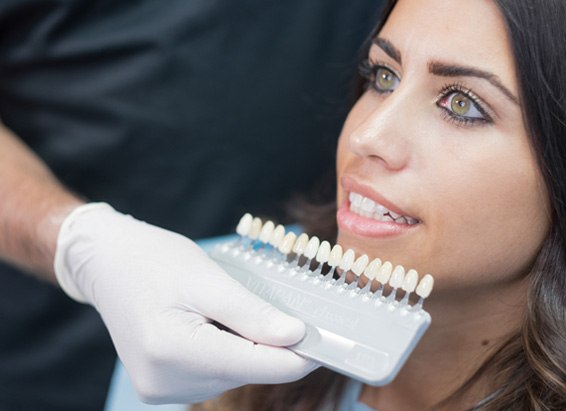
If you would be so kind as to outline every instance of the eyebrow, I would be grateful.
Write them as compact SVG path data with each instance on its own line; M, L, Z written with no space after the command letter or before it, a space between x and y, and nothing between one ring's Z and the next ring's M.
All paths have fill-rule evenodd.
M431 61L428 65L429 72L434 75L446 77L457 77L461 76L468 77L477 77L485 80L497 88L509 99L515 104L520 105L519 99L506 87L504 86L499 77L492 73L473 67L447 64L436 61ZM400 64L402 63L401 54L399 50L387 39L380 37L374 37L372 42L380 48L390 57L395 61Z
M428 63L429 72L437 76L452 77L464 76L467 77L475 77L487 80L491 84L497 88L508 98L515 104L520 105L519 100L508 88L503 85L498 76L492 73L473 67L447 64L435 61L432 61Z
M400 51L388 40L384 38L378 37L374 37L372 42L379 47L390 57L398 63L402 65L401 55Z

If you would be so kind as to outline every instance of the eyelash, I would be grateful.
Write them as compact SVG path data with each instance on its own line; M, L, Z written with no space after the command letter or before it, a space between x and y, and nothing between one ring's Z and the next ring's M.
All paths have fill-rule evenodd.
M385 64L379 63L374 63L368 59L364 59L359 65L358 70L360 75L364 80L363 86L365 90L371 89L376 92L380 94L384 94L387 93L377 88L375 85L376 76L379 69L383 68L389 71L398 77L395 71Z
M435 103L441 110L442 115L444 119L458 126L488 125L493 123L493 117L486 108L486 104L470 89L464 86L460 83L450 83L443 87L436 98ZM482 114L483 118L476 118L460 116L440 105L441 101L454 93L460 93L469 98L477 110ZM373 62L368 59L364 59L359 65L358 71L360 75L364 80L363 86L365 91L369 89L381 95L392 92L393 91L384 91L377 88L375 83L377 70L384 68L397 76L396 72L384 64Z
M452 83L444 86L439 93L435 101L436 105L442 110L443 117L447 120L453 122L457 125L463 126L480 125L485 125L492 124L493 120L492 116L485 107L486 105L471 89L466 87L460 83ZM477 110L482 114L483 118L476 118L461 116L459 116L446 108L440 105L440 101L455 93L460 93L470 99Z

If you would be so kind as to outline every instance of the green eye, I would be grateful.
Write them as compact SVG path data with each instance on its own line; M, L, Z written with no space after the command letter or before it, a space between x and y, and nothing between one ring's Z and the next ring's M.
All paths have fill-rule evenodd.
M450 107L454 113L460 116L464 116L468 115L473 107L473 102L465 95L461 93L455 93L450 100Z
M464 119L470 121L478 120L487 121L491 118L483 111L478 102L475 101L473 97L462 91L447 91L441 99L436 103L441 107L445 109L453 118Z
M398 86L399 80L397 76L390 70L385 67L378 67L375 73L375 87L378 91L383 92L388 92L392 91Z

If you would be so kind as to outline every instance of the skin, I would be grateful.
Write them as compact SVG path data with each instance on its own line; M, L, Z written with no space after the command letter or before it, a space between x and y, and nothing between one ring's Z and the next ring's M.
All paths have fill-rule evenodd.
M415 1L400 0L378 36L389 43L373 44L369 52L369 61L388 68L378 73L388 75L388 81L369 80L380 89L369 87L350 112L340 137L337 162L339 243L344 247L417 270L420 274L431 273L435 278L435 289L425 304L433 319L431 327L394 382L383 388L365 387L360 400L381 411L422 410L445 398L467 379L499 342L518 329L525 302L526 278L549 229L549 202L523 120L511 48L502 17L493 3L486 0L459 2L448 0ZM376 223L361 220L354 227L343 218L349 207L348 196L352 184L385 199L405 214L420 220L416 225L377 224L376 235L360 232L359 225ZM450 65L472 67L491 74L490 80L470 75L447 76L431 73L431 66ZM476 401L490 389L487 379L469 393L469 397L444 408L457 411ZM461 121L478 115L490 121ZM391 48L391 44L400 58L392 58ZM458 101L468 105L458 111Z
M76 207L84 202L61 185L41 160L12 133L0 124L0 187L0 234L0 259L15 265L41 279L56 283L53 266L57 235L64 218Z

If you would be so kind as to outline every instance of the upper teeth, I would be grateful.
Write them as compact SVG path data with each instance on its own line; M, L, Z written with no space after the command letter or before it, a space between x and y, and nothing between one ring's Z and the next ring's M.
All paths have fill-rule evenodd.
M381 221L393 221L397 223L413 225L419 221L411 217L398 214L388 209L384 206L370 199L352 191L349 196L350 204L350 208L353 212L363 216L372 218Z

